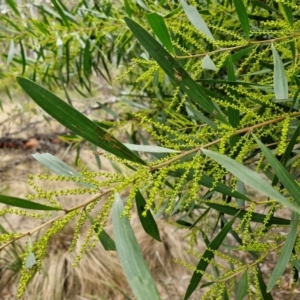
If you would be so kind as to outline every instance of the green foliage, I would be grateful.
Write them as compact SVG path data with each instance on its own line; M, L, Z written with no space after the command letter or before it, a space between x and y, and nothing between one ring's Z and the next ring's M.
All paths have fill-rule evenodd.
M116 173L90 172L84 167L78 172L65 165L48 167L59 174L54 176L37 175L31 177L30 184L37 193L29 196L26 203L33 200L32 206L43 198L41 206L61 207L55 197L62 195L83 194L97 194L78 206L63 209L65 213L52 216L46 213L39 217L48 219L42 227L50 225L45 234L25 252L19 294L23 293L28 281L41 267L50 237L57 233L73 219L77 218L76 230L70 249L74 249L80 229L89 218L92 225L80 252L75 261L76 265L86 250L93 246L91 240L96 235L98 239L113 207L116 248L137 299L144 299L131 273L144 271L150 283L147 292L156 294L127 219L136 200L139 215L145 231L154 238L160 239L155 221L149 211L175 220L178 228L187 227L191 230L188 252L199 259L185 296L187 300L197 288L209 287L201 299L241 299L245 298L272 299L271 292L289 263L294 271L299 267L300 246L298 222L300 188L298 183L299 157L298 143L299 129L299 40L298 1L182 1L133 1L96 3L89 5L86 1L69 8L60 1L52 1L53 6L37 5L39 16L24 22L13 1L7 1L11 10L3 17L2 26L7 52L2 54L9 67L8 71L1 71L2 85L8 85L17 74L17 81L30 97L51 115L75 133L107 151L99 154L115 162ZM66 88L73 87L80 93L93 91L92 78L97 72L109 82L112 78L107 63L117 66L126 65L126 71L119 78L131 91L134 101L126 101L132 108L123 121L131 124L133 131L127 134L130 144L124 145L111 134L114 127L105 130L41 86ZM73 181L81 184L79 189L59 191L42 191L32 178L62 181ZM279 261L268 279L258 266L272 253L276 253ZM1 250L18 239L37 232L35 227L31 232L1 235ZM124 209L114 195L130 188ZM208 246L203 254L196 253L195 246L200 238ZM6 207L1 214L10 213L22 214L33 217L30 213ZM25 259L35 254L35 264L29 268ZM114 247L113 241L105 235L104 245L109 240L108 251ZM161 147L149 150L149 135L151 142ZM242 258L246 255L252 256L250 262ZM130 254L131 264L123 257ZM13 23L9 20L12 15L17 20ZM100 200L104 203L100 209L97 204ZM120 233L122 226L127 238ZM131 146L139 142L144 145ZM254 195L249 187L257 191ZM289 231L287 235L277 233Z

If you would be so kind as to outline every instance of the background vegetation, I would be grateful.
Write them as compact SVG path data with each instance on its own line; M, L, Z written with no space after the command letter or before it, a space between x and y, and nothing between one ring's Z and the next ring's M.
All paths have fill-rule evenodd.
M13 1L7 1L2 10L2 62L0 68L1 86L13 102L14 90L19 86L46 112L70 130L60 138L81 150L84 140L88 141L92 151L101 148L96 154L96 163L100 168L102 160L110 160L114 169L109 172L89 170L81 163L78 172L50 154L35 154L34 158L56 175L31 175L29 184L34 191L24 199L1 195L0 202L7 205L1 211L1 215L14 214L41 219L42 223L26 231L18 232L2 227L1 249L6 249L22 238L27 238L27 246L20 258L22 265L18 295L22 296L28 282L42 270L50 240L71 222L74 229L70 250L76 250L75 265L100 241L106 250L116 250L134 296L138 299L159 299L162 295L158 292L141 254L129 222L132 211L136 210L145 232L157 241L163 240L155 221L160 217L168 220L176 230L187 229L185 251L199 260L196 266L180 258L175 261L194 272L182 297L189 300L198 290L204 290L201 299L274 299L279 286L283 287L282 275L287 268L289 273L288 290L297 292L300 266L298 229L300 192L298 181L299 159L299 61L298 46L299 40L298 1L143 1L82 1L77 4L53 0L48 4L17 4ZM116 83L120 92L111 101L97 102L93 109L103 109L112 117L107 121L89 119L75 108L73 99L76 94L89 99ZM41 180L62 182L64 188L46 190L35 182ZM266 274L261 267L274 254L277 262L270 274ZM91 198L83 196L82 201L73 205L64 201L65 196L94 194ZM104 229L108 221L113 223L113 240ZM87 229L80 247L77 242L85 225ZM32 237L42 229L46 230L32 244ZM200 241L206 245L205 249L199 252Z

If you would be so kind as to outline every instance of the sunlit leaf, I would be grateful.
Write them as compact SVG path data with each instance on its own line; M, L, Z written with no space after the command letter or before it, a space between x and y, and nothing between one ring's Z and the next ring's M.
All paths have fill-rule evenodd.
M275 285L277 281L281 277L287 266L291 258L293 248L295 244L295 242L297 238L297 234L299 221L299 214L294 212L292 212L291 222L291 226L285 242L275 267L270 277L269 281L267 285L267 292L271 291Z
M15 13L19 16L21 16L20 13L17 8L17 5L14 0L6 0L6 2Z
M85 186L93 188L97 188L93 185L82 181L79 179L84 179L82 175L81 175L76 171L65 163L56 157L48 153L44 153L40 154L41 153L36 153L31 155L33 156L33 157L48 169L56 174L61 175L68 177L72 177L73 176L79 178L78 183Z
M119 157L125 159L141 164L145 164L145 162L137 156L125 146L95 123L90 120L78 111L63 101L51 92L35 83L25 78L17 77L17 80L19 84L30 97L41 107L48 113L62 124L77 134L81 136L90 142Z
M132 10L130 4L130 0L124 0L124 2L125 10L129 18L130 17L131 19L132 15Z
M200 150L206 155L210 157L221 165L235 176L242 181L246 183L254 189L277 201L281 204L289 208L295 212L300 213L299 207L294 204L287 199L282 195L273 187L259 175L259 174L225 155L205 149Z
M147 152L152 153L178 153L181 151L166 148L158 146L150 145L139 145L124 143L125 146L129 149L133 151Z
M32 243L30 235L29 237L27 246L28 248L28 253L29 253L27 257L26 256L25 264L25 268L27 269L33 267L35 264L36 266L36 261L34 253L32 251Z
M115 199L113 207L113 228L117 252L119 256L121 264L128 282L137 300L159 300L160 298L156 287L144 259L129 221L128 217L122 215L124 209L122 201L119 194L115 194Z
M70 28L70 23L69 25L68 19L65 14L62 8L59 3L55 0L51 0L52 3L59 14L61 18L62 19L64 24L69 28Z
M298 184L292 176L281 163L277 159L271 151L253 134L254 139L255 139L272 168L277 176L288 192L294 199L296 203L300 206L300 188Z
M272 45L272 49L274 65L274 81L273 81L275 96L276 100L287 99L288 99L288 83L287 78L285 72L284 66L280 57L273 43Z
M207 55L206 55L203 60L202 63L202 68L205 69L216 71L217 71L217 67L216 66L209 56Z
M180 0L181 6L182 4L183 9L189 20L198 30L204 34L209 38L214 41L215 40L210 30L196 8L194 6L190 5L187 4L184 0Z

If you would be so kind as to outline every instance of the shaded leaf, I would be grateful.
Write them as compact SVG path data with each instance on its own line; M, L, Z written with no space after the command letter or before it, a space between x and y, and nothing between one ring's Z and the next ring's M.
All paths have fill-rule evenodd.
M64 25L68 26L67 27L67 28L71 28L70 27L68 20L68 19L65 14L62 8L59 3L55 0L51 0L52 3L59 14L61 18L63 21Z
M239 284L238 282L238 286L236 294L236 299L243 300L247 294L248 286L248 274L247 269L243 274L241 278Z
M94 231L97 233L99 240L106 251L116 251L116 246L114 241L107 233L103 228L100 232L101 233L98 233L99 227L100 227L98 223L97 225L91 215L87 212L85 210L86 215L90 222L94 227Z
M11 206L29 209L35 210L54 211L60 211L64 209L49 206L38 203L24 199L15 197L0 195L0 203L6 204Z
M247 214L249 214L247 210L239 210L240 209L236 208L223 204L213 203L207 201L205 204L210 207L220 212L233 216L237 214L240 211L240 213L237 218L242 218ZM268 224L277 225L288 225L290 224L290 220L272 216L269 221L270 223ZM258 213L253 212L252 214L251 212L251 219L250 219L252 222L263 223L265 222L266 215L265 215Z
M196 83L174 57L169 54L148 32L139 25L132 20L126 17L125 20L128 26L140 42L145 48L149 53L166 73L174 83L178 84L183 91L201 107L219 120L224 123L228 123L217 106L209 99L204 90L201 86Z
M211 242L205 251L200 260L195 271L194 272L184 298L184 300L187 300L191 295L197 287L200 282L207 267L209 263L214 256L214 252L213 251L218 249L222 243L225 237L226 237L232 226L234 221L238 215L238 214L232 218L223 228L218 234Z
M138 211L139 218L143 227L145 231L145 232L158 241L162 241L161 240L158 228L156 223L153 217L151 212L149 211L146 212L146 216L142 216L145 210L146 202L143 196L140 192L141 191L137 191L135 196L137 209Z
M267 293L267 288L263 279L263 277L261 271L259 267L256 268L257 272L257 276L259 284L261 294L263 298L261 299L268 300L273 300L273 299L272 295L268 292Z
M113 228L117 252L119 256L121 264L128 282L137 300L159 300L160 298L156 287L144 259L129 221L128 217L122 215L124 207L120 196L116 193L112 212L113 214Z
M246 9L242 0L233 0L237 13L238 17L244 32L247 39L249 39L250 33L250 28L248 16Z

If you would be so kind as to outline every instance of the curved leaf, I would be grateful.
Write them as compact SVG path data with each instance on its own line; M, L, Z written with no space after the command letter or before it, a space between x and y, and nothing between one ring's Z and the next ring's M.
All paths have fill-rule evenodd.
M125 146L111 135L98 126L96 123L90 120L78 111L66 103L54 94L32 81L22 77L16 77L19 84L30 97L42 108L54 118L66 127L95 145L115 155L120 158L129 160L141 164L147 164L137 156Z

